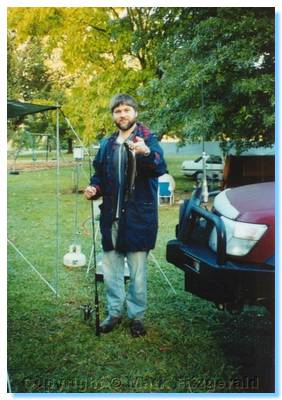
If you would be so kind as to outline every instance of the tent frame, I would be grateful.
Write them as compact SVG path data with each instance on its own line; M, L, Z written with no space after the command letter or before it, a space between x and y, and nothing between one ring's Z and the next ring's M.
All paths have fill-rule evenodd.
M53 292L59 297L59 289L58 285L59 277L58 271L60 252L60 227L59 223L60 217L60 135L59 112L61 112L69 127L82 146L83 146L90 158L90 153L88 152L79 136L71 124L69 120L65 115L61 109L61 107L57 102L57 106L46 106L34 105L26 102L28 107L35 107L32 111L28 112L24 112L23 108L26 103L15 102L10 102L11 103L16 104L16 108L20 104L20 116L22 116L34 113L43 112L50 110L56 110L56 161L57 159L56 168L56 256L55 279L55 289L50 284L37 270L32 264L14 244L8 239L8 242L38 275ZM176 292L168 278L162 269L155 256L151 252L151 256L152 260L158 268L174 293L175 295ZM12 113L10 108L10 113L9 113L9 101L8 104L8 118L13 118L17 116ZM90 263L88 266L87 272L88 274L90 267ZM91 254L93 250L92 248Z
M55 287L52 286L39 272L36 268L24 255L15 245L13 242L7 239L8 242L14 249L23 259L37 274L44 283L54 292L57 297L60 297L59 293L58 276L59 259L60 247L60 231L59 227L60 211L60 146L60 137L59 114L61 106L57 103L56 106L47 106L28 103L24 103L16 101L8 101L7 108L7 115L8 119L11 118L23 117L27 115L41 112L45 112L51 110L56 110L56 161L57 159L56 168L56 252L55 275Z

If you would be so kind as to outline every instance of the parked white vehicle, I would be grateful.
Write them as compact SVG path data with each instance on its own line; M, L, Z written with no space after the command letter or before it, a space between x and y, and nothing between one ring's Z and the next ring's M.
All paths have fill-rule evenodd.
M222 157L217 155L206 155L206 173L208 179L222 179L223 169L224 165ZM190 176L197 180L201 179L203 171L203 156L196 158L198 159L183 161L181 169L185 176Z

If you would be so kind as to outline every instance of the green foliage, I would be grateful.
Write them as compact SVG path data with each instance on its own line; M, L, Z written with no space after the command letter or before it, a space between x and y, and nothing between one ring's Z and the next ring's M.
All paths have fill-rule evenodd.
M161 132L167 131L189 141L194 141L203 135L210 140L231 140L238 147L256 146L273 144L274 140L274 10L255 8L206 8L201 9L170 9L170 18L174 15L174 29L160 39L157 57L162 73L161 77L150 82L141 93L148 101L144 104L149 122ZM158 12L151 17L159 18Z
M34 99L61 100L65 111L87 143L97 139L113 129L108 107L110 97L117 92L127 92L137 97L140 103L140 118L154 129L160 138L164 134L175 134L182 142L199 140L203 135L210 140L222 140L222 147L236 146L240 151L246 147L268 145L274 143L274 8L176 8L158 7L114 8L109 7L89 8L41 8L24 8L10 8L8 18L9 33L8 37L9 81L10 92L22 97L26 95ZM17 55L24 48L28 49L26 60L21 63ZM18 81L16 90L12 80L12 76Z
M8 35L8 99L19 99L23 101L32 102L34 101L40 104L50 104L55 103L59 96L62 98L62 93L56 93L53 87L52 76L46 64L46 55L38 37L30 38L21 44L17 43L15 32L9 30ZM14 145L19 148L25 147L30 148L34 146L34 142L22 132L41 133L39 134L50 133L55 134L56 116L52 117L52 113L42 113L40 114L32 115L22 118L15 119L9 122L8 138L13 141ZM62 121L61 128L62 137L64 132L64 124Z

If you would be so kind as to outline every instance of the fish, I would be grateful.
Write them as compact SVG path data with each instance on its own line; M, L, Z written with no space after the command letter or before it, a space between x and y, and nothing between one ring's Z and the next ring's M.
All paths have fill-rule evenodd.
M131 197L133 193L135 187L135 183L136 173L137 172L136 167L136 156L135 151L131 149L128 141L125 141L124 143L126 151L127 151L127 169L126 167L127 182L125 196L125 200L128 201Z

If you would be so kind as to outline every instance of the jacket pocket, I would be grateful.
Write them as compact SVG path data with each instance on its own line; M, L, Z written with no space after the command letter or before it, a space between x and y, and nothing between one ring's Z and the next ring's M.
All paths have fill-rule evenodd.
M140 202L132 202L131 204L130 202L127 212L127 222L130 224L135 224L133 223L144 225L145 228L145 226L157 224L157 208L155 204L154 203Z

